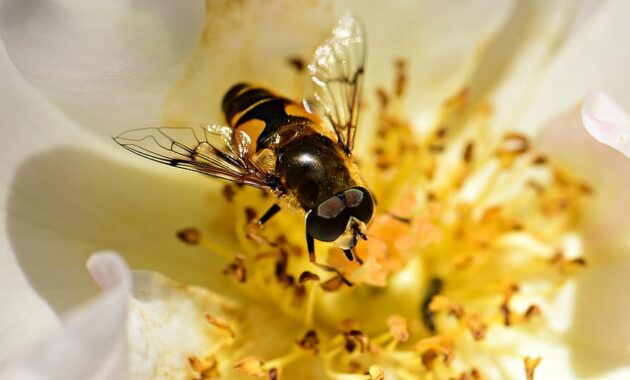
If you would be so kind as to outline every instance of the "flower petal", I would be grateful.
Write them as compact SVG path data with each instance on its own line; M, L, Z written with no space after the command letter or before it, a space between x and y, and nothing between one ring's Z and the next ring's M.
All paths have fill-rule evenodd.
M538 146L556 162L580 176L595 189L587 205L581 228L585 234L586 244L586 251L605 261L614 258L626 258L630 250L630 222L627 217L630 206L630 199L626 196L628 186L630 186L630 160L609 147L596 141L581 124L579 110L574 109L555 119L544 127L537 138Z
M30 353L8 364L1 375L2 379L41 379L88 380L123 379L126 373L126 332L125 327L128 308L128 298L132 285L131 274L124 260L114 253L100 253L92 256L88 263L88 269L103 289L103 293L88 304L70 313L59 331Z
M628 314L630 303L624 292L630 284L630 222L627 217L630 207L630 201L626 195L630 180L630 160L609 147L596 141L581 124L579 109L574 109L548 123L541 131L538 137L538 143L559 164L579 174L594 187L594 192L587 202L581 227L585 241L584 251L588 262L587 271L577 278L574 300L568 310L557 312L557 316L573 314L573 321L566 334L571 341L571 353L576 372L582 377L591 377L625 365L628 360L628 347L630 343L630 333L626 319L619 316Z
M189 1L185 6L169 1L123 0L111 1L106 4L78 3L66 0L51 0L38 2L36 6L30 2L8 0L3 2L0 12L0 35L12 60L26 79L84 126L112 133L125 126L158 121L160 106L167 90L178 75L190 52L196 43L203 24L203 1Z
M617 150L630 158L630 115L623 110L615 101L606 94L601 92L597 92L589 95L584 101L581 112L584 126L594 139Z
M630 64L630 50L620 47L625 45L625 38L630 32L630 26L626 16L630 11L630 3L623 0L612 0L605 2L596 2L595 8L587 10L592 16L581 20L572 31L572 37L561 46L537 88L536 94L520 122L520 126L531 131L536 131L559 114L579 103L590 90L600 89L610 94L626 108L630 103L630 75L626 75L626 69Z
M0 42L0 86L3 90L0 94L0 168L0 214L2 218L0 225L0 289L0 297L4 311L0 313L0 361L20 351L58 325L58 318L50 308L33 289L28 277L21 272L19 259L15 257L13 244L8 236L9 220L13 218L7 215L9 188L18 166L29 156L45 149L51 149L65 143L81 141L83 135L23 79L10 62L3 47ZM78 265L78 271L84 273L83 260ZM41 254L47 251L45 247L32 254ZM33 266L41 267L41 263L31 262ZM41 268L44 272L50 269Z

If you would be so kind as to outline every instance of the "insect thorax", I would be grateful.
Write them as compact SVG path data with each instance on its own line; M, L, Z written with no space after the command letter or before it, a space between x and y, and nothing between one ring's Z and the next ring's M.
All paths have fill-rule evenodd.
M317 134L308 134L301 138L293 140L278 150L277 155L276 171L288 193L296 197L299 204L307 212L321 202L340 192L357 185L357 181L353 178L349 159L337 144L325 136Z

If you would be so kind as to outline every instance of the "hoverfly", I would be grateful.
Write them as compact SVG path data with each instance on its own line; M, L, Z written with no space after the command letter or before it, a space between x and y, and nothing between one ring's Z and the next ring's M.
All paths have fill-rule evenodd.
M303 210L305 214L306 240L310 261L321 268L336 272L346 283L350 284L336 268L316 262L314 239L326 242L333 242L343 250L348 260L360 259L353 250L359 238L366 239L364 231L374 212L374 200L364 184L352 156L364 71L365 49L363 27L354 17L344 16L339 21L329 37L316 49L313 62L308 66L310 90L305 100L299 103L278 95L264 88L243 83L235 84L223 97L222 108L228 125L199 125L191 127L158 127L130 130L114 138L117 143L128 150L153 161L258 188L276 196L277 201L257 222L261 227L283 207Z

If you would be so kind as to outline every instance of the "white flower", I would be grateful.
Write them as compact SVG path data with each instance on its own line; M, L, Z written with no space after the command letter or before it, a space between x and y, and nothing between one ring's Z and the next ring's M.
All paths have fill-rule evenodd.
M373 88L391 83L394 60L402 57L408 61L405 103L393 114L409 116L421 135L449 114L443 103L465 87L474 110L489 103L492 116L484 123L495 132L515 128L533 134L542 129L538 139L551 155L596 189L580 221L588 267L560 296L558 306L545 308L555 339L519 333L496 334L487 344L496 347L516 341L533 357L542 356L535 378L628 377L630 330L626 318L630 305L624 291L630 269L627 213L630 209L624 190L630 170L628 158L592 140L581 128L577 103L593 88L607 90L627 108L630 104L630 75L623 74L630 61L630 51L622 43L629 30L624 18L630 10L627 2L512 2L428 3L344 1L332 5L316 1L222 1L179 3L164 1L116 1L96 6L66 1L32 2L5 0L0 4L0 32L5 50L1 57L0 147L5 229L1 262L0 360L6 360L4 377L81 379L120 378L120 340L131 274L116 255L95 256L89 268L104 294L62 322L58 332L36 351L25 351L35 340L58 327L57 317L95 293L83 266L90 252L111 248L121 253L133 268L153 270L195 287L181 286L156 274L136 273L129 325L131 372L135 378L182 378L227 372L240 359L239 369L252 373L267 372L308 354L291 350L292 340L306 329L299 318L281 318L268 309L269 299L244 300L227 277L219 274L227 262L201 248L186 248L172 236L183 226L202 226L212 251L233 255L248 244L238 240L244 216L235 212L247 196L231 205L220 196L222 183L149 165L121 153L107 137L130 127L160 119L222 120L217 108L223 92L233 82L247 80L266 84L289 96L299 97L299 78L285 60L295 57L308 58L341 10L350 10L366 21L369 53L366 99L374 105ZM600 96L584 102L584 122L594 137L626 154L627 116ZM340 301L318 304L329 325L345 315L332 313ZM390 322L392 348L404 333L405 324L394 318ZM261 347L262 361L251 357L242 335ZM270 332L283 330L288 341L260 342L278 337ZM371 367L363 378L379 378L380 367ZM361 117L364 124L374 120L376 111ZM374 274L383 265L374 255ZM424 286L428 279L411 276L413 280ZM363 335L355 335L353 344L361 344ZM301 349L313 342L305 335ZM274 290L265 294L273 300L278 293ZM413 297L424 296L418 285ZM476 319L466 320L473 332ZM278 303L289 315L293 309ZM443 308L455 307L443 299ZM523 377L524 370L509 375Z

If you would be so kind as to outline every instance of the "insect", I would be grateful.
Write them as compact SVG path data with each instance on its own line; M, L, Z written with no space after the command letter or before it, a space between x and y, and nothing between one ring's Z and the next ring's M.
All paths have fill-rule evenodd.
M308 67L310 89L305 100L300 103L275 94L265 88L243 83L236 84L225 93L221 104L228 125L198 125L186 127L158 127L130 130L114 138L117 143L131 152L157 162L250 186L272 193L278 201L256 222L261 227L283 207L301 210L305 213L306 241L310 261L321 268L338 274L345 283L352 285L335 267L316 262L314 240L333 242L343 250L348 260L362 261L353 251L360 237L367 241L364 231L374 212L374 199L364 185L352 155L364 74L365 44L364 32L360 23L351 16L344 16L339 21L329 37L316 49L313 61Z

